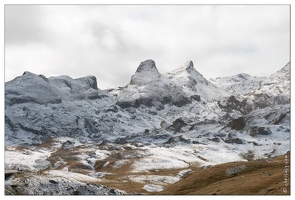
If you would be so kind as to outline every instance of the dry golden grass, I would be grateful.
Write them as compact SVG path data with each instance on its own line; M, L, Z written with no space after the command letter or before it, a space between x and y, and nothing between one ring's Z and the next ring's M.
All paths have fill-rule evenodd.
M285 156L281 156L274 158L270 161L264 160L259 160L247 162L235 162L222 164L203 169L194 169L194 173L180 181L172 185L165 190L157 194L165 194L170 195L174 194L193 195L210 195L214 194L221 195L242 195L265 194L286 195L290 194L290 172L288 172L288 186L285 186L284 182ZM236 176L230 177L225 173L226 169L230 167L238 166L246 164L247 168L238 173ZM283 192L283 188L286 188L286 193Z
M52 145L53 144L56 142L54 139L49 139L47 140L38 146L38 147L43 148L50 148Z
M256 160L248 159L250 162L232 162L213 166L203 169L199 168L198 163L191 164L189 168L193 170L193 173L175 184L165 186L165 190L159 193L150 193L143 189L145 183L141 183L135 182L129 179L129 175L148 175L171 176L176 176L182 169L169 169L153 170L146 172L132 172L132 166L139 158L136 157L137 151L126 147L126 149L118 151L114 150L110 156L105 159L96 161L94 168L94 172L104 172L111 173L100 179L99 183L110 187L132 192L144 194L171 195L210 195L214 194L219 195L254 195L252 194L281 195L290 194L290 170L287 175L288 186L285 186L284 180L285 176L284 172L286 168L285 159L285 155L266 160ZM47 159L54 165L57 161L62 160L66 162L65 166L60 166L60 168L67 166L70 171L86 174L93 172L90 168L82 163L78 157L82 148L87 153L88 148L82 146L65 149L62 147L56 151ZM227 169L236 167L246 165L246 168L237 173L233 176L229 176L226 172ZM48 148L54 141L49 141L41 145ZM117 161L125 161L119 167ZM290 164L290 154L287 154L288 161ZM130 159L126 159L126 155L132 155ZM205 160L207 159L200 156L199 158ZM285 187L286 193L282 192Z
M68 163L69 167L68 168L69 171L78 170L92 170L92 168L88 165L86 165L79 161L74 162Z
M133 192L139 194L154 194L152 193L147 191L143 189L143 188L145 184L132 181L128 178L128 176L133 175L137 176L144 175L149 175L170 176L177 176L179 172L180 171L184 169L172 169L158 170L154 170L146 172L132 172L127 170L127 172L125 167L122 168L112 169L112 174L108 175L98 183L102 184L107 185L110 187L120 189L129 192ZM131 164L129 164L126 166L129 170Z

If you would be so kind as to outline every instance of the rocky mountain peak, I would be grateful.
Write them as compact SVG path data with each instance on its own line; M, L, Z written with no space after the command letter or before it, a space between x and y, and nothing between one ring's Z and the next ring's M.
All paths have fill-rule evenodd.
M25 76L23 75L31 75L29 76L36 75L28 71L26 71L21 75Z
M184 69L185 67L185 70L189 71L194 69L194 66L193 61L190 60L186 62L183 66Z
M181 66L180 69L187 70L188 71L194 69L194 65L193 61L190 60L188 61L185 63L183 63L185 64Z
M194 65L192 61L190 60L188 61L181 66L170 72L167 74L174 75L175 75L183 73L188 73L186 72L190 73L194 71L196 71L194 67Z
M248 74L244 73L239 73L241 74L236 75L236 77L247 80L248 79L252 77Z
M291 66L290 62L288 62L279 72L283 73L289 76L290 76Z
M217 87L205 79L202 74L197 71L194 67L193 61L189 60L181 66L170 72L166 74L169 79L178 85L182 86L183 91L188 95L199 95L203 100L206 99L215 99L225 95L226 95L224 90L222 89L217 88Z
M85 89L91 88L95 90L98 90L97 84L97 80L95 76L88 76L86 77L75 79L76 81L80 82L81 86L84 86Z
M22 76L16 78L20 78L26 80L27 78L31 79L29 78L40 79L40 78L43 79L45 81L47 81L47 79L44 75L40 74L38 75L28 71L25 71L22 75Z
M157 67L156 69L156 65L154 61L150 59L146 60L140 63L139 67L137 68L136 73L145 72L154 71L158 72Z
M156 80L161 77L161 75L158 70L154 61L149 59L142 62L140 64L136 71L136 72L131 78L130 85L136 85L140 86L142 85L146 85L146 84Z

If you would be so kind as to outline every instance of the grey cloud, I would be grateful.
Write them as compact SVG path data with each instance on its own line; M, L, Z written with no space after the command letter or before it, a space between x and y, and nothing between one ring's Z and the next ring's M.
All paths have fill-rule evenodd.
M167 72L181 65L188 60L193 60L196 69L207 78L233 75L242 71L249 74L258 76L277 71L289 61L290 43L289 6L236 6L218 5L214 6L198 5L91 5L60 6L56 5L48 6L44 5L40 7L29 6L25 7L5 7L5 45L7 50L5 67L7 72L7 78L11 79L20 74L25 70L46 75L57 75L66 74L75 78L88 75L95 75L98 80L98 87L113 87L127 84L141 61L148 59L154 59L161 74ZM32 55L40 59L27 59ZM264 70L266 65L269 70ZM39 45L31 45L38 42Z
M31 42L35 42L37 41L42 42L47 35L47 31L51 31L46 29L42 24L42 20L43 14L39 6L35 5L5 5L5 42L7 45L14 44L18 44Z
M251 54L255 53L259 51L259 48L254 44L244 44L246 45L241 45L237 46L237 45L225 48L225 51L229 53L236 54L241 54L239 53L246 54Z

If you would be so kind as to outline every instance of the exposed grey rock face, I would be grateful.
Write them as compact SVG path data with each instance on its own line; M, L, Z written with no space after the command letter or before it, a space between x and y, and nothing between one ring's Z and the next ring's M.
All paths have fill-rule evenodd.
M74 180L76 179L56 177L49 174L41 173L36 174L28 174L21 176L12 178L6 181L5 186L5 194L8 195L125 195L129 193L115 189L109 188L109 187L94 183L87 183Z
M198 72L194 67L194 65L192 61L188 61L183 65L169 73L165 74L169 79L177 85L180 86L187 96L193 96L197 95L201 99L206 101L209 100L219 99L229 95L226 91L221 88L219 88L204 78L203 75Z
M153 81L155 81L161 77L161 75L156 67L156 65L154 61L152 60L147 60L145 61L140 63L139 67L137 68L136 72L132 77L130 83L130 85L136 85L140 86L145 85Z
M147 60L145 61L140 63L140 64L136 71L137 73L144 72L151 72L155 71L155 73L159 73L156 67L156 65L154 61L152 60Z
M63 101L70 101L88 99L98 99L103 97L107 97L107 94L101 91L97 87L97 82L95 77L93 76L84 77L84 78L73 79L68 76L63 76L46 78L46 77L42 75L37 75L29 72L25 72L22 76L18 77L13 80L6 83L5 86L5 105L11 106L15 104L27 103L48 104L59 104Z
M242 73L240 74L228 77L219 77L215 79L210 79L211 82L216 85L235 95L246 94L255 90L260 87L261 82L266 78L262 77L253 77L248 74Z
M48 103L57 104L61 103L62 99L55 90L50 84L47 78L41 75L39 76L29 72L25 72L21 77L18 77L11 81L5 84L5 105L10 106L15 105L13 104L30 103L46 104Z
M166 104L173 105L180 107L192 103L190 99L182 89L181 87L159 72L153 60L146 60L140 64L135 73L131 78L130 84L126 87L118 90L111 91L119 96L117 104L119 106L122 108L128 108L133 107L138 108L142 105L149 107L154 107L158 110L162 110Z
M36 144L53 137L66 136L74 137L85 136L90 136L98 131L97 126L94 122L90 122L92 117L95 112L94 107L98 107L108 105L111 100L107 93L98 89L96 78L93 76L84 77L84 78L73 79L68 76L63 76L46 78L42 75L37 75L26 71L22 76L18 77L11 81L5 83L5 117L7 125L6 128L6 142L15 141L19 141L25 144L29 141L35 140ZM92 111L86 111L91 107Z
M190 144L192 142L187 138L186 138L182 135L178 136L177 136L169 138L169 140L163 144L169 144L176 145L182 143Z

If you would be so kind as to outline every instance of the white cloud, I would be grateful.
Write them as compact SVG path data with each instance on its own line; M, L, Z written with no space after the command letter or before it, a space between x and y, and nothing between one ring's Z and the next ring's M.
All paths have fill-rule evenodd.
M232 75L243 72L258 76L267 76L283 67L290 59L290 7L286 5L150 5L50 5L35 6L29 5L23 6L5 5L5 76L7 81L27 71L47 76L68 74L74 78L90 75L95 75L98 80L98 87L103 88L118 86L122 86L128 83L140 62L146 59L154 59L160 72L167 72L181 65L188 60L193 60L196 69L207 78Z

